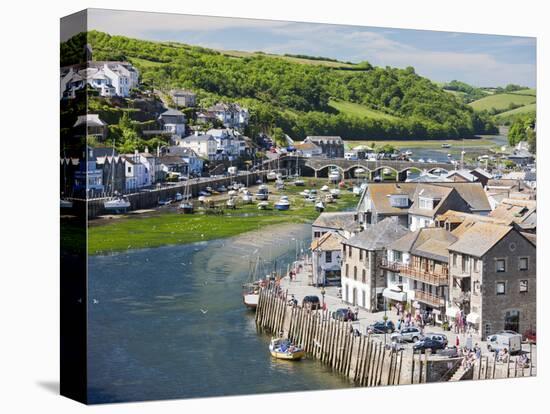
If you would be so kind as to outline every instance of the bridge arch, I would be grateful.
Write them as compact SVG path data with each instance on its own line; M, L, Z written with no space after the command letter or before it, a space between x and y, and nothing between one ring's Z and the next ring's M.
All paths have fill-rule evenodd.
M447 175L450 171L448 169L440 167L435 167L428 170L429 173L433 173L437 171L438 172L442 172L444 171Z
M342 177L343 177L345 173L344 168L338 165L334 164L325 164L318 168L311 166L310 167L314 169L315 172L317 177L328 177L328 173L331 168L336 169L341 173ZM306 166L310 166L307 164L306 162Z

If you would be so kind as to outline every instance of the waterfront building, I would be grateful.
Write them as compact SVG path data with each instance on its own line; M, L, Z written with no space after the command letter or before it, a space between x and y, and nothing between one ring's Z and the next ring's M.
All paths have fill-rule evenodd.
M500 203L489 215L492 217L506 221L510 223L515 223L520 230L533 233L536 233L537 217L537 201L532 200L503 199Z
M125 162L125 186L126 192L132 192L144 187L152 185L148 164L144 163L142 158L137 151L133 154L126 154L122 156Z
M329 232L333 232L338 233L347 238L360 231L360 229L356 221L356 212L322 212L312 224L312 240L314 241Z
M444 228L431 227L418 229L405 235L388 246L386 258L381 262L381 268L385 270L387 287L382 294L386 301L386 305L403 304L403 310L407 307L415 311L425 312L431 314L437 323L442 323L445 319L446 308L449 297L448 246L457 241L457 237Z
M298 143L294 145L294 147L296 151L296 153L304 157L311 157L318 156L322 155L323 152L321 148L312 142L301 142L303 143Z
M465 315L469 326L477 331L483 340L489 334L502 330L510 330L522 333L536 329L536 242L534 237L527 236L511 226L484 222L472 222L468 221L457 227L452 233L459 239L449 246L449 306L446 313L452 320L461 312Z
M188 173L188 165L180 156L170 155L166 155L159 157L158 162L160 170L163 174L163 179L170 177L177 177L178 179L181 177L186 177Z
M98 167L100 167L103 173L102 177L104 185L104 191L110 195L116 192L119 193L124 193L126 189L126 175L125 173L126 163L123 157L119 156L118 153L111 148L103 147L105 148L95 148L94 152L96 155L96 162Z
M87 145L86 152L82 157L79 163L79 167L74 174L74 189L77 194L92 198L95 194L103 192L104 188L103 183L103 170L97 166L96 159L93 148Z
M386 247L409 232L400 222L398 217L389 217L373 225L342 242L342 298L344 302L354 306L359 306L369 311L375 311L384 309L384 299L382 295L386 286L385 270L379 267L386 255Z
M341 279L341 264L342 242L346 239L341 234L333 232L328 232L319 238L312 241L311 245L312 257L313 284L316 286L335 285L340 285Z
M303 143L312 143L321 148L322 154L330 158L343 158L345 150L344 145L343 139L339 136L307 136Z
M200 175L203 169L204 165L204 160L193 150L191 148L178 146L171 146L167 148L167 154L171 155L175 155L180 157L187 163L190 174Z
M491 211L491 206L484 190L480 183L474 182L456 182L422 183L407 182L403 183L370 183L361 196L357 209L358 222L365 228L388 217L397 217L400 224L409 227L411 231L433 225L435 216L450 209L472 213L486 215Z

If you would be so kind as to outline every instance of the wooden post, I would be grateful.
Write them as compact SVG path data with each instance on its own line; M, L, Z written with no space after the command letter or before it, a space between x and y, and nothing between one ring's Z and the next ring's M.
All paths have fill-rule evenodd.
M485 379L488 379L489 365L489 358L487 355L485 358Z
M529 368L529 376L532 376L532 369L534 361L533 355L532 352L532 342L528 343L530 344L529 359L530 359Z
M401 374L402 361L404 352L402 349L400 352L399 350L400 355L399 362L399 366L397 376L397 385L399 385L400 384Z
M414 380L415 362L415 356L414 349L412 355L411 372L411 384L414 384Z
M496 359L496 352L494 355L493 365L492 374L492 379L496 378L495 377L496 365L497 360L496 362L497 357Z
M507 363L506 370L507 368L506 377L507 378L509 378L510 374L509 376L509 369L510 361L511 357L509 352L508 354Z

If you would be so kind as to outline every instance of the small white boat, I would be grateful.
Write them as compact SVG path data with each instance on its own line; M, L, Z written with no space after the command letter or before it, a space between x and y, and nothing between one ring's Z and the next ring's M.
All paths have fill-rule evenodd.
M305 184L305 182L304 181L300 179L295 179L297 180L293 180L295 181L293 182L295 186L304 186Z
M281 197L274 205L275 209L280 210L280 211L289 210L290 207L290 203L287 196L281 196Z
M328 191L329 191L329 187L327 185L323 185L320 190L321 191L325 192Z
M413 153L412 151L408 150L407 152L406 150L404 154L407 156L411 156Z
M180 202L179 209L185 214L191 214L194 212L194 208L193 204L189 201L185 201L181 203Z
M175 194L174 200L177 202L182 201L183 199L183 195L179 192Z
M340 194L340 190L338 189L332 189L330 190L330 194L331 194L333 198L339 198Z
M266 179L269 181L275 181L277 178L277 173L275 171L271 171L266 175Z
M228 208L235 209L236 207L236 203L235 198L231 197L226 201L226 205Z
M359 196L361 195L362 191L361 187L359 186L353 186L353 190L352 191L354 195Z
M228 193L229 196L232 197L237 195L237 192L234 190L230 190Z
M119 212L124 211L129 208L130 208L131 205L129 200L125 197L116 197L111 199L104 202L104 206L105 210Z
M301 192L298 194L304 197L309 197L310 193L310 190L308 189L306 189Z
M258 209L263 210L267 209L269 206L269 202L267 201L262 201L257 204L258 208Z
M325 208L324 202L320 201L315 204L315 209L320 212L323 212Z
M330 172L328 177L330 181L339 181L340 179L340 173L337 171L334 170Z
M445 143L440 146L443 148L451 148L451 144L447 143Z
M253 201L253 197L251 193L250 192L246 192L241 195L241 197L242 201L247 204L251 203Z
M419 161L417 162L421 163L425 163L425 160L421 158L417 160Z
M334 199L332 195L330 194L326 194L324 199L325 203L333 203L334 201Z

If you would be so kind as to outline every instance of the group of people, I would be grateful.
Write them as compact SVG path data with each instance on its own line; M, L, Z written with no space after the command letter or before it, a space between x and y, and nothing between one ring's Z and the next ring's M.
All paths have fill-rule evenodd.
M481 348L477 342L472 348L467 347L459 348L459 354L462 358L461 364L465 369L469 369L476 361L481 359Z

